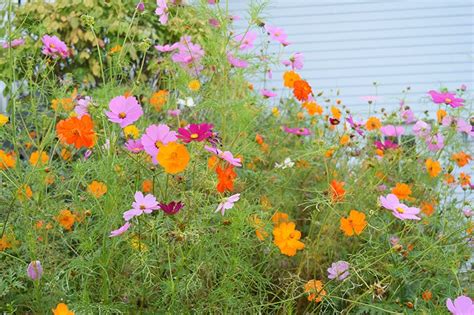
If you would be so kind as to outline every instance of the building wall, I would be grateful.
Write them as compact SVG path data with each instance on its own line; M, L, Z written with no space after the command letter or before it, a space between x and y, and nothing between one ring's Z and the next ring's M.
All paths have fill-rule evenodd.
M377 107L392 108L399 105L399 99L407 86L411 87L406 104L419 113L431 108L426 99L426 91L444 86L454 89L464 84L474 89L474 0L436 1L366 1L334 0L330 1L314 0L270 0L265 15L267 23L284 28L288 34L291 45L284 49L283 57L295 52L303 52L305 56L305 66L301 73L317 91L323 90L329 93L331 89L340 89L342 100L355 112L362 114L368 112L368 104L360 97L378 95ZM245 26L246 11L250 0L229 1L230 11L244 18L236 23L237 30L242 30ZM275 87L280 87L283 68L274 69ZM272 44L275 52L281 48L276 44ZM378 82L378 88L374 88L373 82Z

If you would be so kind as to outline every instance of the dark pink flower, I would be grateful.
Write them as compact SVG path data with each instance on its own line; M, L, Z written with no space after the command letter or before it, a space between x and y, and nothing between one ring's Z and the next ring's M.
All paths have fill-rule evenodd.
M374 143L377 148L384 151L388 149L394 149L398 148L398 145L389 140L385 140L384 142L379 141L375 141Z
M284 126L283 130L288 133L294 134L300 136L307 136L311 134L311 131L307 128L290 128L286 126Z
M464 103L464 99L456 97L456 94L452 92L439 92L432 90L428 92L432 98L433 102L437 104L446 104L452 107L453 108L464 106L463 101Z
M179 212L184 206L184 205L181 201L177 202L175 201L173 201L167 204L161 203L160 202L159 206L165 213L169 215L173 215Z
M207 139L212 136L212 128L214 127L212 124L203 123L199 124L191 124L184 128L179 128L177 137L187 144L193 141L201 142Z
M110 101L109 106L110 111L105 113L111 122L117 123L123 128L135 122L143 115L143 111L137 100L134 96L124 97L126 96L117 96Z
M66 44L57 37L55 36L44 35L42 38L43 45L42 52L45 55L50 56L54 58L58 58L59 57L63 59L69 56L68 48L67 48Z
M136 8L139 12L143 12L145 10L145 6L143 2L144 1L140 1L137 5Z

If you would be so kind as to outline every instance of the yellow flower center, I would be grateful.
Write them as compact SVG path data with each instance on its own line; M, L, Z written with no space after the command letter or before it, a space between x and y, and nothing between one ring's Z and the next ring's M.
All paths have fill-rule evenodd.
M190 135L190 138L192 139L196 139L200 136L198 134L194 133Z
M55 48L55 45L52 43L48 46L53 49Z
M118 117L122 119L126 118L126 113L122 112L120 112L118 116Z
M140 210L145 210L146 208L146 206L144 205L140 205L139 209L140 207Z
M406 211L402 208L400 207L397 207L396 210L398 212L401 214L402 214Z
M161 141L156 141L155 143L155 147L159 149L163 144Z
M449 98L446 98L445 101L446 104L448 104L452 102L453 101Z

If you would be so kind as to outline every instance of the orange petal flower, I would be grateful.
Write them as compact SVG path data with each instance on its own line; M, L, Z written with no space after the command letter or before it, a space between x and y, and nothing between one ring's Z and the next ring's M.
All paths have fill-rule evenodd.
M360 235L367 225L367 221L365 220L366 216L364 213L355 210L351 210L349 216L349 217L340 219L340 228L344 233L347 236Z
M52 311L54 315L74 315L74 312L69 310L67 305L63 303L59 303L54 310L53 308Z
M297 99L301 101L305 101L308 100L309 96L312 92L312 89L310 85L304 80L298 80L294 82L293 91L294 95Z
M70 231L75 222L76 218L76 217L70 210L66 209L62 210L61 210L59 214L56 218L56 219L61 226L65 229Z
M431 159L427 159L425 163L426 168L428 172L431 177L437 177L440 173L442 169L440 163Z
M157 158L158 163L164 168L167 173L174 174L181 172L185 170L190 160L190 156L185 146L181 144L175 142L171 142L166 145L161 146L158 153Z
M306 283L304 287L305 291L305 293L309 293L307 299L316 303L321 302L323 297L327 294L325 290L323 288L323 282L319 280L311 280Z
M343 188L345 184L344 182L339 182L335 180L333 180L330 185L330 193L332 201L335 202L342 201L344 198L346 190Z
M301 78L296 72L292 71L286 71L283 76L284 82L284 86L289 88L293 88L294 86L295 81L301 80Z
M392 194L396 195L399 198L397 199L405 200L410 198L410 195L412 192L410 188L407 184L401 183L397 183L395 187L392 190Z
M274 228L273 232L274 240L274 244L278 246L281 253L288 256L292 256L296 255L297 250L302 250L305 244L298 240L301 238L301 232L295 229L295 222L283 222Z
M39 166L47 164L49 158L46 152L42 152L36 151L32 153L29 160L30 164L34 166Z
M107 191L107 187L104 183L96 181L92 181L88 186L87 189L88 193L97 198L99 198L103 196Z
M94 126L92 120L89 115L85 115L80 118L75 117L71 117L67 119L62 120L58 123L56 127L58 138L63 142L74 145L78 149L85 147L89 148L93 147L95 143L96 135L93 129Z
M0 169L5 170L3 169L14 168L16 165L16 161L15 156L13 152L9 153L4 152L6 151L0 150Z

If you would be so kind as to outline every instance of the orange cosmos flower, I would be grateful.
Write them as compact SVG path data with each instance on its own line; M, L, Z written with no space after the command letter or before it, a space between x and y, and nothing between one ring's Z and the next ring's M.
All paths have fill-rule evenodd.
M158 153L157 158L158 163L164 168L167 173L174 174L181 172L185 170L190 160L190 156L185 146L181 144L175 142L171 142L167 144L162 146L161 146Z
M274 225L278 225L283 222L288 222L289 217L288 214L282 212L278 212L278 211L274 213L271 219Z
M26 184L20 186L17 191L17 197L19 200L20 201L24 201L32 198L33 194L32 190L30 186Z
M109 50L109 55L111 55L121 51L122 50L122 46L118 44L114 46Z
M431 159L427 159L425 163L426 168L431 178L432 177L437 177L441 171L442 170L441 167L440 163Z
M443 119L447 114L447 112L445 110L441 109L439 109L436 114L437 114L437 117L438 123L441 123Z
M342 113L340 109L335 106L331 106L330 110L333 117L339 120L341 119Z
M429 217L430 216L434 213L434 209L435 205L434 203L426 202L422 202L421 207L420 207L422 212Z
M310 85L304 80L297 80L294 82L293 91L294 95L297 99L301 101L305 101L308 100L309 96L312 92L312 89Z
M463 166L467 165L472 158L470 155L465 153L466 152L461 151L452 155L451 158L454 162L456 162L459 167L463 167Z
M169 93L167 90L160 90L160 91L153 93L149 101L152 106L158 111L160 111L163 105L167 102Z
M360 235L367 225L367 221L365 220L366 216L364 213L355 210L351 210L349 214L349 217L345 218L344 217L340 219L340 228L344 233L347 236Z
M453 184L455 181L455 179L453 175L448 173L444 175L444 180L446 184Z
M470 184L471 179L470 175L467 174L463 172L459 174L459 179L458 179L461 186L469 186Z
M422 294L422 299L427 302L431 300L432 298L432 292L428 290L425 290Z
M4 152L6 151L0 150L0 169L4 170L10 168L14 168L16 165L16 161L15 156L13 152L8 153Z
M142 184L142 192L147 193L151 193L153 189L153 184L152 180L148 179L145 179Z
M85 147L90 148L94 146L96 138L96 135L93 129L94 126L92 120L89 115L85 115L80 118L75 117L71 117L67 119L62 120L58 123L56 127L58 138L63 142L68 144L72 144L78 149Z
M399 199L403 200L410 199L410 195L412 192L410 188L407 184L401 183L397 183L395 187L392 190L392 194L396 195L398 198Z
M60 155L63 160L67 161L71 159L72 155L72 153L70 151L65 148L64 147L61 151Z
M69 310L67 305L63 303L58 303L55 309L52 309L53 315L74 315L75 313L73 311Z
M299 240L301 237L301 232L295 229L295 222L283 222L274 228L273 232L274 240L274 244L278 246L282 254L289 256L294 256L298 250L302 250L304 248L304 244Z
M340 145L347 145L350 141L350 136L346 134L344 134L340 139Z
M219 158L217 156L213 155L212 156L208 158L208 168L211 169L215 169L219 161Z
M230 165L229 166L224 169L223 169L219 166L217 166L216 171L218 178L219 181L217 187L217 191L223 193L227 190L231 192L233 191L234 185L234 180L237 176L237 175L234 170L234 166Z
M188 84L188 88L192 91L198 91L200 89L201 85L199 81L200 80L191 80Z
M96 198L99 198L103 196L107 191L107 187L104 183L100 182L94 180L89 184L87 188L87 192Z
M61 226L65 229L67 230L71 230L71 229L74 224L76 217L70 210L66 209L62 210L61 210L59 214L56 218L56 219Z
M304 102L302 105L307 111L310 116L312 116L316 114L318 115L322 115L323 111L323 107L317 104L316 102L312 101L310 102Z
M308 301L311 301L316 303L321 302L323 297L327 294L325 290L323 288L323 282L319 280L310 280L304 285L305 293L309 293L308 298L307 296Z
M370 131L375 130L377 130L381 128L382 126L382 124L380 120L376 117L369 117L366 123L366 129Z
M330 195L333 202L335 202L342 201L345 195L345 191L346 192L344 188L345 182L339 182L335 180L333 180L330 185Z
M286 71L283 76L284 82L284 86L289 88L293 88L294 86L295 81L297 81L301 80L301 77L296 72L292 71Z
M252 218L252 223L255 229L255 231L257 238L261 241L263 241L267 236L268 238L268 233L266 232L264 228L265 224L257 215L254 215Z
M34 166L39 166L47 164L49 158L47 154L48 153L36 151L32 153L29 160L30 164Z

